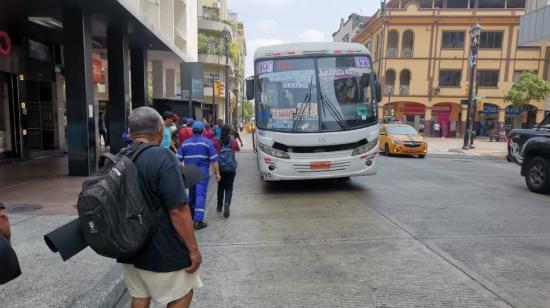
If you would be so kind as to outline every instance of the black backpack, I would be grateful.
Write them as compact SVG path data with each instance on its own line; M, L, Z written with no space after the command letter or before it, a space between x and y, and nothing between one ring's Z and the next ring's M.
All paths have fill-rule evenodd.
M97 253L106 257L123 259L136 255L147 243L157 222L157 214L147 203L140 188L136 166L133 162L143 151L156 145L144 143L136 143L122 150L116 156L109 153L104 153L100 160L105 162L101 169L82 185L82 191L79 196L77 207L81 225L86 243Z

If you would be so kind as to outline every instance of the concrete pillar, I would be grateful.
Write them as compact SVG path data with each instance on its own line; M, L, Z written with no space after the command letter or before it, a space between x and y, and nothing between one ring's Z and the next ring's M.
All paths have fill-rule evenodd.
M537 110L536 117L536 124L540 124L543 120L545 115L544 110Z
M65 69L67 105L68 137L68 152L69 176L90 176L96 169L96 141L94 104L92 70L92 52L91 19L89 14L80 7L64 7L63 12L63 38Z
M466 131L466 125L468 114L467 109L467 105L461 105L461 129L460 133L463 137Z
M110 152L117 153L125 146L122 137L123 132L127 130L127 120L129 113L129 68L127 31L126 22L121 19L111 21L108 27L107 36L107 49L109 84L109 101L107 105L107 112L106 119L109 123L109 136Z
M147 105L148 89L147 61L147 51L142 48L131 48L131 75L132 107L133 109Z
M153 81L152 79L153 87L153 98L161 98L165 97L164 92L165 94L165 85L164 70L162 61L153 61L152 64Z
M506 110L504 109L500 109L499 107L498 114L498 128L501 129L504 127L506 112Z
M378 111L379 123L383 123L384 115L384 107L383 105L379 105L378 107Z
M425 122L424 133L426 136L431 135L432 131L432 125L431 127L432 119L432 108L430 107L426 107L425 112L424 118Z
M166 97L174 97L176 92L176 71L173 69L166 69L165 74L165 79L166 83L165 87L166 91L165 93Z

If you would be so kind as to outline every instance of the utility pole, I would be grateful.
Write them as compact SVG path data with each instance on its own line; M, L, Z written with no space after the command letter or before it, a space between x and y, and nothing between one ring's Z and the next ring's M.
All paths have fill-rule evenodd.
M384 51L385 31L385 25L386 5L386 0L382 0L381 3L381 17L382 23L381 30L381 34L379 57L378 62L379 60L378 77L379 79L381 75L382 77L382 63Z
M468 149L473 148L473 126L475 105L475 86L477 70L477 58L479 43L479 39L481 32L481 26L477 23L473 25L469 32L472 39L471 53L470 60L470 84L467 111L466 131L464 136L464 140L463 149Z

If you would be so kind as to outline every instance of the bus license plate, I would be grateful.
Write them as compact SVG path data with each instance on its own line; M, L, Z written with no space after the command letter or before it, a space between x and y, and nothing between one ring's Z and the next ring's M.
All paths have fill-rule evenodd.
M329 161L325 161L321 162L312 162L310 165L310 169L330 169L331 167L331 162Z

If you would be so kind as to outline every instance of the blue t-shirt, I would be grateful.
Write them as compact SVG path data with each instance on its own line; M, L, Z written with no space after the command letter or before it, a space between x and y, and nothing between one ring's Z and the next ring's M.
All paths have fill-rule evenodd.
M220 126L216 126L215 125L214 130L215 137L220 138L221 136L221 128Z
M211 141L199 135L195 135L187 140L180 146L177 155L180 161L183 161L185 165L192 164L204 168L209 168L211 163L218 162L218 155L216 150L214 146Z
M162 141L161 146L164 148L170 149L171 147L171 138L172 136L170 127L166 126L164 126L163 140Z

